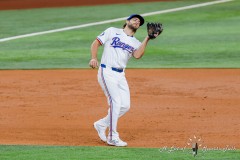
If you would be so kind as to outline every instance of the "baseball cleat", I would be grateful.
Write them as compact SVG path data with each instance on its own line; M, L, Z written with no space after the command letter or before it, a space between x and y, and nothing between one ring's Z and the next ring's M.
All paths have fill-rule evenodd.
M105 133L106 127L102 126L96 122L94 123L94 127L96 130L100 139L104 142L108 141L107 140Z
M108 138L107 143L107 144L112 146L123 147L127 146L127 143L123 141L119 138L117 139L109 140Z

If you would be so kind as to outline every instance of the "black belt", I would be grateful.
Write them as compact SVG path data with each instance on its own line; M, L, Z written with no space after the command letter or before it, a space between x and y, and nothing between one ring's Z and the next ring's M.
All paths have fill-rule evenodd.
M123 72L123 69L122 69L111 67L112 70L120 73ZM103 68L106 68L106 65L105 64L101 64L102 69Z

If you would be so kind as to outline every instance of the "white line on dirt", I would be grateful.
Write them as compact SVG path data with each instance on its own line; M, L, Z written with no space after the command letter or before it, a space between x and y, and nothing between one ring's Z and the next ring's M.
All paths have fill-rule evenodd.
M74 26L67 27L63 28L46 31L38 32L27 34L16 36L5 38L0 39L0 42L3 42L17 39L29 37L40 35L42 35L52 33L59 32L76 29L92 26L93 26L110 23L115 22L122 21L127 19L127 17L122 17L124 18L119 18L115 19L107 20L99 22L96 22L85 24ZM235 0L217 0L215 1L198 4L182 7L170 9L159 11L146 13L140 14L145 17L145 16L149 16L154 15L167 13L179 11L185 10L189 9L202 7L216 4L229 2Z

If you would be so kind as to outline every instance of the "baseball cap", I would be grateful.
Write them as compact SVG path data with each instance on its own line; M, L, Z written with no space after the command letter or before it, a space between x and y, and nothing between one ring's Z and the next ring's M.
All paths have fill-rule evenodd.
M130 15L127 19L127 20L131 20L132 18L136 17L140 19L140 25L141 27L144 23L144 19L141 15L137 14L134 14Z

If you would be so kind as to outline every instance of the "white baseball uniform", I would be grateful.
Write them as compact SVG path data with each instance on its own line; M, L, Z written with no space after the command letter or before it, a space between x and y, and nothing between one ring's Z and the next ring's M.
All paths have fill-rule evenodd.
M98 81L104 92L108 100L109 108L108 115L99 121L102 126L109 127L109 132L108 137L110 140L115 139L119 137L117 130L117 126L118 118L126 113L130 108L130 93L127 81L125 77L124 71L126 67L128 60L134 55L132 55L135 50L138 49L141 44L135 37L129 36L121 29L110 27L97 37L97 40L104 46L104 50L102 55L101 64L98 71Z

